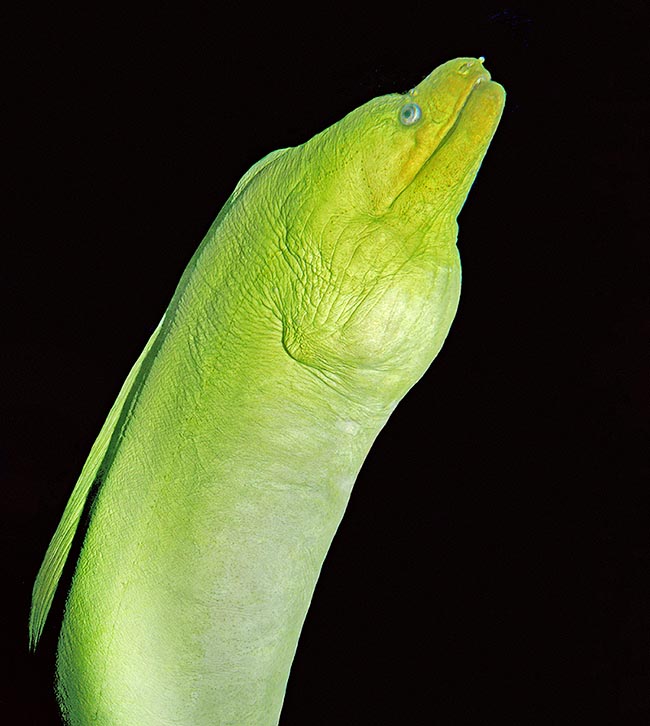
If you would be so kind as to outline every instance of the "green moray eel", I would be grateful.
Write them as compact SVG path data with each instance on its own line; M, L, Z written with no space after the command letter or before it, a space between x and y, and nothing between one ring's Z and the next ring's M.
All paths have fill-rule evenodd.
M29 642L36 647L74 539L78 556L70 583L58 642L56 690L66 724L109 726L273 726L278 723L291 664L319 572L366 454L396 405L425 372L442 346L457 309L461 280L456 221L500 119L506 94L483 67L483 59L458 58L440 66L408 93L376 97L302 145L270 153L243 176L191 260L160 323L130 373L84 465L34 584Z

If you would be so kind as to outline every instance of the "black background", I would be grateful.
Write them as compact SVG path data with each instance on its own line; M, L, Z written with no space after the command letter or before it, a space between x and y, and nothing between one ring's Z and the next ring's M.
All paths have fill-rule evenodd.
M2 265L3 399L0 474L3 494L4 644L1 710L9 724L59 724L51 688L57 617L54 612L36 656L27 655L27 620L32 581L90 446L126 374L164 310L186 263L239 177L266 152L304 141L374 95L407 90L439 64L458 55L486 56L486 66L509 93L503 119L459 221L464 293L450 336L432 368L400 405L369 455L322 573L292 670L281 726L332 724L540 724L647 723L650 715L650 546L648 505L647 266L647 15L641 1L545 10L519 5L407 2L353 11L344 7L299 5L294 13L202 3L138 12L125 7L26 9L3 26L8 36L3 99L9 111Z

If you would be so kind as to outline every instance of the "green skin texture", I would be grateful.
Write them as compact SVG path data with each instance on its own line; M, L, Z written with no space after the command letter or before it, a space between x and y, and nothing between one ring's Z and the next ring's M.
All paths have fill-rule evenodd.
M322 564L345 509L356 476L372 444L399 401L426 370L442 346L457 309L461 280L456 221L498 123L506 96L477 59L459 58L442 65L408 93L375 98L302 145L272 153L245 174L190 262L161 323L131 373L89 457L35 583L30 624L32 648L37 642L87 498L89 522L66 602L57 655L57 693L67 724L110 726L275 726L278 722L292 659ZM410 126L400 121L400 109L411 101L420 105L422 117Z

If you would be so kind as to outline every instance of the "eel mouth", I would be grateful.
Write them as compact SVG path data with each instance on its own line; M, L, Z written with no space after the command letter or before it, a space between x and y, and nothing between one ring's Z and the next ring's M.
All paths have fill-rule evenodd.
M485 70L485 74L478 77L470 87L468 91L460 97L458 105L452 114L449 122L438 142L423 166L424 167L428 162L449 140L459 125L466 109L471 98L479 87L491 83L490 74Z
M415 143L409 160L404 164L399 192L388 207L394 209L396 202L398 208L416 201L419 196L422 203L446 206L448 202L441 198L464 197L476 174L498 124L505 100L505 92L499 84L492 81L490 73L483 66L483 58L458 58L439 67L408 93L410 97L422 108L422 123L415 133Z
M430 151L404 191L410 187L418 186L420 182L434 189L441 184L449 188L459 184L465 187L465 176L471 176L470 184L476 174L493 136L501 116L506 95L501 85L491 80L489 72L481 67L481 72L459 97L455 106L443 128L438 129Z

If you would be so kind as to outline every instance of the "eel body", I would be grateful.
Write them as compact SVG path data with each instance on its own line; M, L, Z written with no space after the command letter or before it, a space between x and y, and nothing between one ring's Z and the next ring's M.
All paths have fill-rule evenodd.
M275 726L278 722L292 659L320 570L365 456L396 405L426 370L444 343L458 304L461 279L456 220L498 124L506 95L477 58L458 58L440 66L408 93L377 97L300 146L272 152L244 175L193 256L159 325L127 379L91 451L35 580L30 621L31 647L36 646L74 539L79 553L67 597L58 643L56 687L65 721L74 726Z

